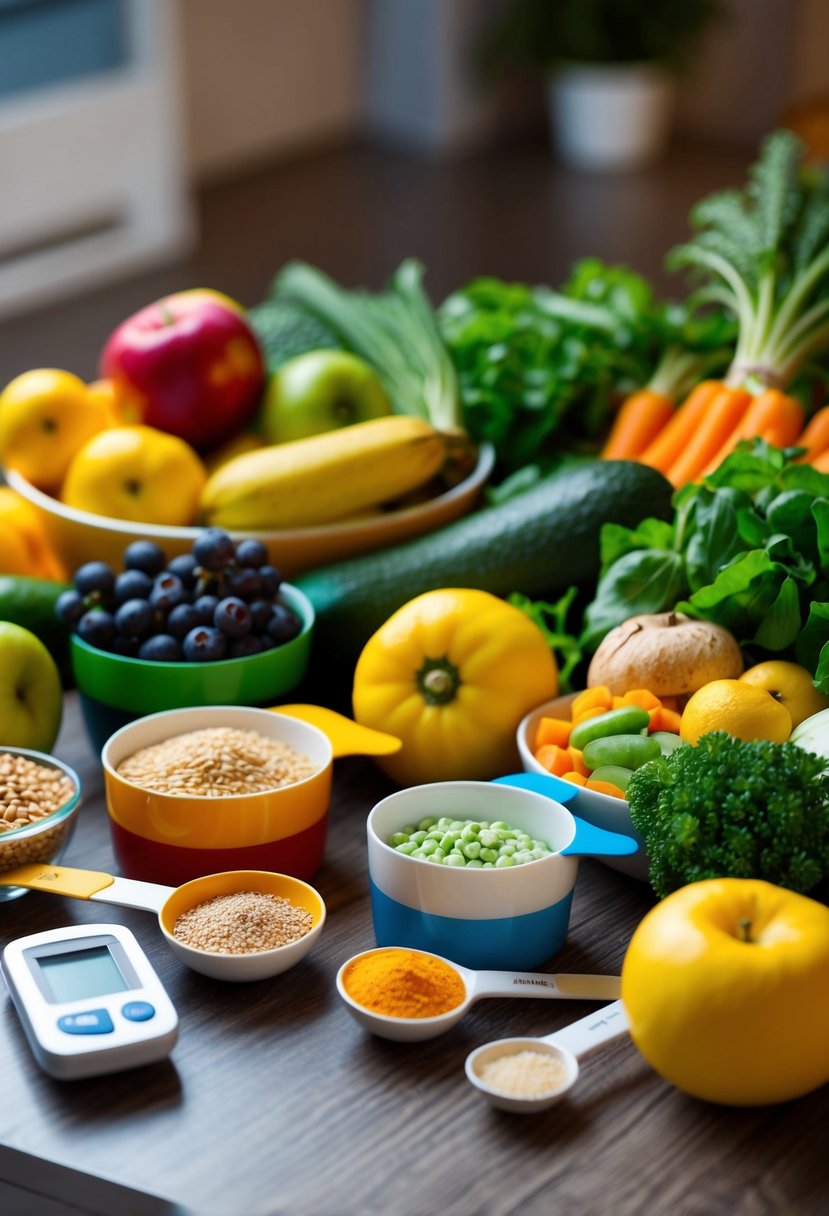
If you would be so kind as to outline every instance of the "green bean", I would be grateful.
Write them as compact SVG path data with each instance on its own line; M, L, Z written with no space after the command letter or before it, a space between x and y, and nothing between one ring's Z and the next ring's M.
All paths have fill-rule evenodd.
M594 740L587 744L582 754L585 766L592 772L598 768L610 765L635 770L650 760L658 758L662 755L659 743L651 738L635 734L620 734Z
M569 744L582 751L590 742L608 737L619 735L632 735L649 726L650 717L647 711L637 706L626 706L596 716L574 726L569 737Z

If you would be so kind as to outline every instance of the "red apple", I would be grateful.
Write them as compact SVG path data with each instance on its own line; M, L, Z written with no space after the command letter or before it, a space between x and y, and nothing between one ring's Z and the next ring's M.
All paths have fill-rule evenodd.
M100 360L101 375L114 381L120 409L125 418L177 435L199 450L209 449L238 433L254 415L263 389L265 370L260 347L238 304L220 293L206 289L196 289L169 296L148 306L123 322L108 339Z

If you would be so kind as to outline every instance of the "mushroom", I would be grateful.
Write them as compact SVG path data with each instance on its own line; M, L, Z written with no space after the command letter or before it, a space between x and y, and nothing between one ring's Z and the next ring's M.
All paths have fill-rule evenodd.
M636 688L646 688L657 696L687 696L713 680L738 678L745 668L738 642L728 630L711 622L693 619L681 613L671 612L631 617L608 633L593 656L587 676L587 686L606 685L615 696Z

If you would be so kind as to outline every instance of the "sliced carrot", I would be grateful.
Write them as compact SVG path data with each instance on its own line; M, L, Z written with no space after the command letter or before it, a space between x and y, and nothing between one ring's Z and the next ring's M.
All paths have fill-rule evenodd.
M548 745L555 745L561 748L566 748L573 725L570 721L552 717L542 717L537 727L534 742L535 749Z
M679 407L660 433L639 456L640 461L665 473L679 457L694 434L710 402L723 386L721 381L707 380L697 385Z
M584 763L582 755L582 751L570 745L567 750L570 758L570 766L571 771L579 772L587 778L591 772Z
M585 787L596 792L623 799L625 798L625 793L618 787L609 782L598 780L588 779L585 783Z
M636 460L657 437L674 414L674 403L667 397L650 389L644 388L633 393L625 400L617 413L608 439L601 453L601 459Z
M829 448L810 461L812 467L821 472L829 473Z
M582 710L579 714L573 718L573 726L606 713L606 709L600 706L595 706Z
M663 696L661 700L663 708L678 711L680 708L680 698L676 696Z
M612 695L609 688L603 684L587 689L576 696L571 705L571 716L574 723L578 717L585 709L600 707L603 712L612 708Z
M623 696L619 695L614 695L612 708L616 709L624 707L625 703Z
M809 421L796 441L796 445L806 449L805 453L797 459L801 462L810 462L817 456L829 448L829 404L817 411Z
M803 427L803 408L796 399L776 389L767 389L753 398L740 421L707 466L704 472L711 472L721 464L741 440L758 437L766 439L777 446L785 447L795 443Z
M723 387L711 400L682 452L667 471L666 476L676 488L702 476L741 421L752 399L746 390L739 388Z
M573 768L572 759L567 749L553 744L549 744L536 749L535 758L548 772L558 776L562 776Z
M624 705L632 705L649 711L657 709L661 707L662 701L647 689L634 689L625 693L622 699Z
M660 731L661 732L679 733L681 716L677 711L666 708L662 706L651 711L651 719L648 729L649 733Z
M563 779L578 785L585 786L587 783L587 778L580 773L574 771L563 774Z

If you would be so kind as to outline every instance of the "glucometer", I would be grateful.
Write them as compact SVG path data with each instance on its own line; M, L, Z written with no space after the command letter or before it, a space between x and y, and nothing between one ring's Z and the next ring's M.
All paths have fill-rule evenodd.
M178 1018L172 1003L154 969L131 931L120 924L73 925L23 937L6 944L2 957L2 973L37 1063L49 1074L57 1079L76 1079L124 1070L166 1058L177 1040Z

